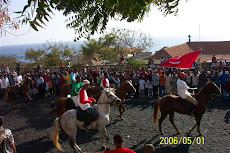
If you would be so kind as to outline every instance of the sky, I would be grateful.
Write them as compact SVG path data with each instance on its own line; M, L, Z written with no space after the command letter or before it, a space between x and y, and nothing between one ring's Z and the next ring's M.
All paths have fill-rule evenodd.
M230 41L230 22L229 18L230 10L229 8L230 4L230 0L186 0L181 0L179 6L179 11L177 15L171 14L164 17L160 11L153 7L148 15L144 19L141 23L136 22L128 23L124 21L120 22L118 21L110 20L107 29L118 28L125 28L137 30L141 31L145 33L149 33L153 39L155 45L149 50L153 52L160 49L165 46L169 46L168 47L181 44L188 42L188 35L191 35L191 42L200 41ZM23 44L40 43L44 43L48 40L58 42L73 42L75 35L74 30L66 28L65 18L62 13L56 11L52 18L50 22L46 22L46 26L42 29L40 27L39 32L35 31L27 25L25 26L21 26L20 30L14 31L10 31L13 35L9 34L8 32L6 36L0 37L0 46L15 45ZM27 0L11 0L10 9L11 12L21 10L25 4L26 4ZM99 35L94 36L98 37Z

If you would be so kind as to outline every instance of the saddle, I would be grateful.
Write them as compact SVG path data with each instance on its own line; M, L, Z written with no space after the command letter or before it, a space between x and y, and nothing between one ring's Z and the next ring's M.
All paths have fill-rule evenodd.
M77 109L76 115L77 113L77 120L79 121L83 121L83 122L87 120L88 115L86 111L82 110L79 106ZM94 115L92 122L96 121L97 120L98 120L99 115L95 116ZM94 107L93 109L95 109Z

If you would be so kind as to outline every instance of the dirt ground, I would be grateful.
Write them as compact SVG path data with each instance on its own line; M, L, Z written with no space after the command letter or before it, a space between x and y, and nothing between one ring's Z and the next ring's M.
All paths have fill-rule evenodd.
M162 125L165 135L160 135L158 128L158 124L153 125L153 107L156 100L148 99L143 100L137 99L127 100L124 107L128 108L124 114L125 120L119 120L117 116L118 112L118 106L112 106L111 108L110 125L106 128L110 139L110 148L114 150L113 140L113 136L118 133L122 135L124 139L124 143L123 146L132 149L138 153L144 153L144 149L145 144L150 143L154 145L156 149L156 153L197 153L201 152L222 153L230 152L230 99L224 102L220 100L210 101L206 112L203 116L201 123L201 130L204 134L204 136L198 137L195 129L191 135L191 140L195 139L194 144L187 144L189 139L186 134L189 128L193 126L195 122L194 117L175 113L174 122L181 131L181 135L175 135L176 132L167 118L164 121ZM50 97L46 98L33 100L32 109L28 112L22 100L18 99L19 107L16 109L11 109L7 103L0 102L0 113L5 119L5 127L11 129L13 133L18 153L55 153L59 152L53 144L50 138L53 123L55 119L55 115L50 116L51 107L50 109L51 101L57 99L54 97ZM88 132L78 130L77 137L77 143L86 153L101 152L100 140L97 130L93 130ZM61 143L65 152L73 152L69 144L68 135L61 131L60 134ZM170 142L161 140L167 140L176 140L174 139L182 140L180 144L165 144ZM162 141L164 144L160 144ZM184 144L182 143L184 139Z

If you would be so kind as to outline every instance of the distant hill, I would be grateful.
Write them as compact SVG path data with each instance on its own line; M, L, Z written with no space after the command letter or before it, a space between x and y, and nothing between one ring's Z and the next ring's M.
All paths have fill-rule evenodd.
M45 43L38 43L36 44L30 44L16 45L4 46L0 46L0 55L12 55L16 54L18 56L18 60L21 61L26 62L25 58L24 54L25 55L26 50L32 48L36 50L40 49L38 48L43 48L43 44ZM80 45L83 44L83 41L79 41L77 42L61 42L62 44L70 46L71 48L73 47L77 49L75 50L79 50L80 49Z

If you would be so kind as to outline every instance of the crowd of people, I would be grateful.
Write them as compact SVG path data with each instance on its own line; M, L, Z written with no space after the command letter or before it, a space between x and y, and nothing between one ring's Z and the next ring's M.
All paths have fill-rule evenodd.
M133 84L137 91L133 97L140 98L155 98L162 97L167 94L172 94L177 95L177 86L178 74L183 71L183 70L172 68L150 68L150 65L147 69L141 68L135 70L130 68L126 71L121 71L117 69L111 69L106 72L109 75L105 76L105 71L102 69L98 71L91 69L87 70L85 67L80 70L74 69L67 71L63 71L63 73L53 72L46 70L38 72L37 71L23 72L23 73L14 71L10 72L5 71L0 72L0 82L1 96L4 92L8 86L22 83L26 77L30 77L34 82L34 83L30 85L30 95L32 99L33 93L38 92L39 97L43 97L49 95L54 95L61 96L61 89L64 84L69 84L73 85L77 81L76 77L81 76L79 82L85 79L89 80L91 86L101 86L101 80L106 77L109 81L107 86L118 88L124 80L129 80ZM200 89L209 81L213 81L217 86L221 88L222 93L230 94L230 77L228 68L216 69L218 68L213 68L209 70L205 68L200 70L199 66L194 69L184 70L186 74L185 80L186 84L190 87L196 87Z

